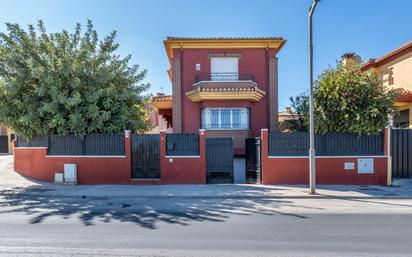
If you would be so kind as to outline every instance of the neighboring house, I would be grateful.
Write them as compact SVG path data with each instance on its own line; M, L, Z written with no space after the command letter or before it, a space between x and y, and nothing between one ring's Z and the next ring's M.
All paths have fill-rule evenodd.
M412 50L412 40L398 48L378 58L369 60L360 67L364 71L372 71L377 73L385 85L391 87L391 88L404 89L405 93L400 96L396 100L396 105L399 107L400 111L399 115L395 116L393 120L393 127L412 128Z
M284 111L278 113L278 118L279 122L291 121L299 119L297 113L293 112L291 107L285 107Z
M13 153L13 146L12 142L15 137L14 131L11 129L4 125L0 125L0 153Z
M198 129L205 129L207 137L233 137L235 154L245 154L245 138L259 136L262 128L267 128L271 131L277 130L278 112L278 61L277 54L286 41L279 37L237 38L208 38L168 37L164 42L168 58L171 66L168 73L172 83L172 96L158 96L153 99L153 103L157 108L160 114L167 122L167 126L171 124L174 133L198 133Z
M293 112L291 107L285 107L284 111L278 113L279 130L283 132L287 132L291 130L290 128L295 126L299 119L299 115L297 113Z
M161 93L157 93L157 94L152 100L151 105L147 107L151 110L149 110L149 122L155 127L147 133L151 134L156 134L165 129L168 133L173 132L172 125L172 96Z

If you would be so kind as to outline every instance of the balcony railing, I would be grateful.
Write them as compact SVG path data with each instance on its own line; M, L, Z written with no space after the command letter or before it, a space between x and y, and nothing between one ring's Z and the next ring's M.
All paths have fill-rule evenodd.
M202 74L197 74L195 78L196 83L204 81L219 81L223 82L242 81L251 81L255 82L255 77L253 74L247 73L200 73Z

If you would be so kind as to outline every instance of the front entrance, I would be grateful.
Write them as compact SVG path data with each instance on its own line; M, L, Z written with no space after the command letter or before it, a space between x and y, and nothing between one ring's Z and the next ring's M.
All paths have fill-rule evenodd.
M152 134L138 135L132 134L132 179L160 179L160 134Z
M0 136L0 153L8 153L8 145L9 141L8 140L8 136L6 135L2 136Z
M232 138L206 138L206 183L233 183L234 178L233 173L233 158L234 154L233 149L233 142Z

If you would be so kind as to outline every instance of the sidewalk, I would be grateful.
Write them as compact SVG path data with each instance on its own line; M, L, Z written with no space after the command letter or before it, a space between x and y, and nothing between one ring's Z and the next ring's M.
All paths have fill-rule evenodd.
M390 187L372 186L318 185L317 195L309 195L308 185L295 185L285 186L232 184L212 185L111 185L88 185L66 186L36 181L22 176L13 171L12 158L9 156L0 156L0 195L20 194L20 196L35 197L58 197L81 198L100 199L123 198L168 198L172 197L189 198L309 198L379 198L412 199L412 180L399 180L394 182L395 186Z

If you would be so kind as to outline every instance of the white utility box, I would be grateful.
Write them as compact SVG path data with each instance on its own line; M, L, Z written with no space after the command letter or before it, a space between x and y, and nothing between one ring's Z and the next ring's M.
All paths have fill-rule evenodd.
M358 174L373 174L374 172L374 164L373 159L358 159Z
M64 182L64 174L62 173L55 173L54 179L54 183L58 183L60 184Z
M64 182L67 183L71 183L76 184L77 182L77 164L64 164Z

